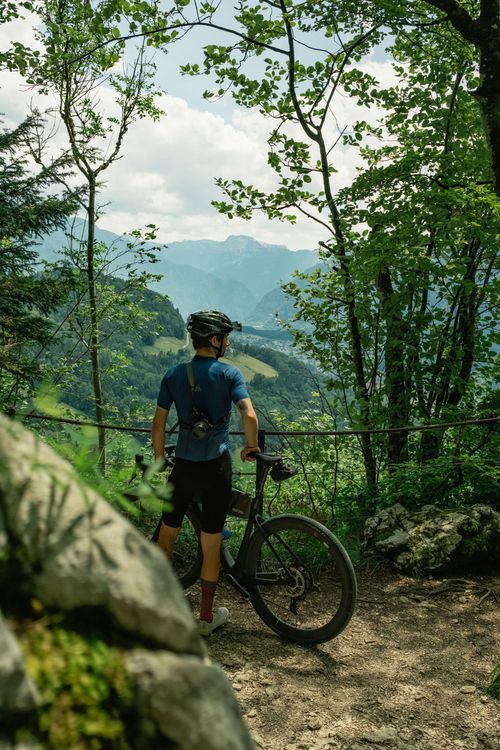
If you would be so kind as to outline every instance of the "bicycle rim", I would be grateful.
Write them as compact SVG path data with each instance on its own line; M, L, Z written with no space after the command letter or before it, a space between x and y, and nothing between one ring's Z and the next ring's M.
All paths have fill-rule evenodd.
M356 580L351 561L339 540L325 527L317 522L302 516L284 515L269 519L255 532L250 541L246 562L247 572L251 581L252 603L257 613L268 626L284 638L303 644L321 643L329 640L340 633L348 623L354 611L356 599Z

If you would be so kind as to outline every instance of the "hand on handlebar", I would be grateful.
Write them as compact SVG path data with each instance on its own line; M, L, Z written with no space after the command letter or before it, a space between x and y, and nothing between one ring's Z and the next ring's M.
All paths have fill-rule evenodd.
M261 452L259 447L251 447L247 446L240 451L240 457L243 462L248 461L255 461L253 454Z
M173 468L173 460L171 456L158 457L160 458L155 459L153 466L154 466L156 471L161 472L168 470Z

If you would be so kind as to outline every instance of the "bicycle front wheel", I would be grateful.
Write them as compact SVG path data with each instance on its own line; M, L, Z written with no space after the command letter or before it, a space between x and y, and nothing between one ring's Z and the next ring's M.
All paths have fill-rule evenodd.
M323 525L307 517L296 515L283 515L268 519L253 533L245 562L255 611L268 626L282 637L303 644L321 643L329 640L340 633L347 625L354 611L356 600L356 578L351 561L340 541Z

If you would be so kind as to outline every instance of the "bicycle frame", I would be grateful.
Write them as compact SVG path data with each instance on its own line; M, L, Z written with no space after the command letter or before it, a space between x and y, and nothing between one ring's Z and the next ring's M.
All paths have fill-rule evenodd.
M272 465L256 459L255 492L251 505L249 516L245 530L235 559L229 550L222 544L221 549L221 557L222 569L236 588L247 598L251 598L251 590L253 585L257 584L270 585L283 583L283 573L289 580L290 584L294 584L293 578L288 571L288 567L281 558L279 553L268 539L267 542L275 557L281 566L280 576L272 572L265 573L261 572L255 576L249 577L246 571L245 564L248 546L254 531L259 532L265 538L262 528L266 520L262 514L264 497L264 488ZM145 464L141 455L136 455L136 463L144 475L149 466ZM200 510L199 505L194 499L191 506L199 519ZM293 550L284 541L280 539L284 547L295 557ZM174 446L166 446L166 453L172 454Z
M265 484L270 467L257 462L256 470L255 491L250 510L249 516L241 542L235 559L227 548L223 546L221 548L221 556L224 570L231 578L237 587L241 590L241 585L237 579L243 577L244 571L244 560L249 540L253 533L255 528L260 528L264 519L262 515L263 503L263 492ZM249 592L245 590L245 595L250 596Z
M251 598L251 587L257 583L268 585L279 584L283 582L282 575L284 571L293 585L293 577L287 572L287 566L282 560L279 554L270 541L267 541L281 567L282 574L278 577L276 573L272 572L266 573L262 572L250 578L246 571L245 562L249 541L255 530L265 536L262 527L266 519L262 516L265 483L272 466L257 460L255 488L255 493L252 503L248 521L235 559L227 548L222 544L221 551L221 557L223 570L236 588L247 598ZM294 553L286 543L282 542L289 552Z

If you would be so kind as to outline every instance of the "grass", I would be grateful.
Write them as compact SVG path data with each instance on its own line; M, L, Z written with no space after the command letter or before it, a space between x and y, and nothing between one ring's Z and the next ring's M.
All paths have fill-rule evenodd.
M278 376L278 373L275 369L255 358L245 354L231 354L230 356L222 358L222 362L238 367L241 371L246 381L250 383L255 375L260 374L268 378L274 378Z
M96 427L86 425L82 426L60 423L57 428L46 431L44 427L39 432L44 441L70 462L77 470L88 478L95 473L98 448L98 432ZM120 485L128 480L133 470L135 463L134 458L136 454L144 452L144 445L130 433L123 431L107 431L107 439L108 467L113 473L112 483ZM58 403L54 412L49 403L45 406L42 399L38 403L39 412L46 413L48 417L55 415L74 419L80 419L84 422L90 421L88 416L62 402Z
M81 428L77 426L73 427L68 425L62 424L61 430L73 444L80 447L84 441L97 448L98 440L97 428L90 427L86 427L85 434L85 438L82 434ZM107 440L107 446L108 450L112 448L113 444L117 442L125 443L126 451L130 454L132 465L136 453L140 453L144 450L143 446L131 435L125 432L118 432L108 431ZM81 419L88 419L84 414Z
M187 340L182 340L172 337L159 337L152 346L145 346L144 351L149 354L156 354L160 352L164 353L169 352L176 352L183 349L187 349L188 344Z
M89 426L82 427L75 425L61 423L59 437L54 436L58 440L62 440L70 443L78 449L85 445L91 449L97 448L98 442L98 433L97 428ZM130 454L131 464L133 467L134 456L144 450L140 442L128 432L108 431L107 438L107 444L108 450L112 449L114 443L120 443L123 452ZM64 408L64 416L68 416L73 419L89 420L88 416L64 404L59 405ZM49 440L53 435L48 435Z
M498 701L500 701L500 661L493 671L492 678L490 683L487 689L487 693L493 697Z

